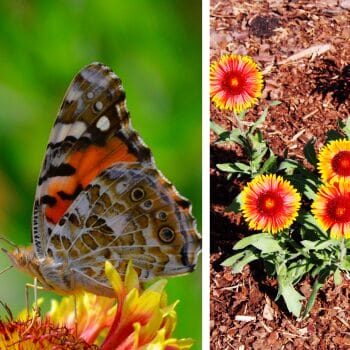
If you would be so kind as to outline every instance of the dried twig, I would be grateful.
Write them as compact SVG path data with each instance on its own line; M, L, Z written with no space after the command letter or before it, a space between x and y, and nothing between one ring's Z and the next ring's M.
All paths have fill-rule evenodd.
M307 58L311 57L311 61L312 60L317 56L321 55L326 52L334 48L331 44L318 44L320 45L315 45L310 47L306 49L304 49L297 53L292 55L285 59L278 62L278 65L280 65L288 63L293 61L297 61L299 60L307 57Z

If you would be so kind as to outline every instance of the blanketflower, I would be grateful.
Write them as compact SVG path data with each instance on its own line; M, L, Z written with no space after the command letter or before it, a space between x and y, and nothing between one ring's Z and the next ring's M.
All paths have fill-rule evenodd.
M70 330L66 327L60 327L48 322L41 322L39 319L34 322L28 318L26 321L15 320L11 319L6 322L0 320L0 349L19 350L40 350L45 349L68 350L99 350L96 345L86 343L83 339L80 339L72 334Z
M217 61L211 64L210 71L210 96L218 108L231 110L237 113L241 112L242 110L250 107L257 102L259 97L261 97L261 93L263 86L263 75L259 70L257 65L250 57L231 54L222 56L218 62Z
M192 339L179 339L171 337L176 325L177 319L175 309L178 302L168 305L166 292L164 291L167 281L163 279L154 283L144 290L140 286L137 274L129 261L124 280L109 262L106 262L105 273L115 291L116 299L107 298L86 293L76 295L76 313L74 309L74 296L64 297L60 303L54 301L50 311L43 321L38 317L33 322L26 317L26 321L21 321L26 312L21 313L18 321L0 322L0 349L13 344L18 344L18 347L13 347L14 350L49 349L86 349L115 350L173 350L190 349L193 343ZM40 346L32 345L40 342ZM71 346L77 344L76 348Z
M297 216L298 211L300 207L300 195L291 184L280 176L272 174L266 175L259 175L246 185L242 192L242 209L243 215L251 229L266 231L272 233L276 233L290 226Z
M322 228L326 231L330 228L330 236L333 238L350 238L350 183L344 180L331 184L325 184L321 186L312 205L311 211Z
M326 145L320 152L318 156L318 167L323 181L332 183L340 181L341 179L350 180L350 140L342 139L344 140L335 140Z

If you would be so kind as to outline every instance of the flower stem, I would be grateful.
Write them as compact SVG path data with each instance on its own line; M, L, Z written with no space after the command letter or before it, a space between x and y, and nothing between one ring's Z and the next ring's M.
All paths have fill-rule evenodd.
M230 118L231 122L234 124L236 124L239 129L240 130L242 135L245 135L245 132L243 124L238 115L234 112L233 113L233 117L235 118Z
M343 237L340 241L340 250L339 261L341 262L346 255L347 250L345 244L345 240Z

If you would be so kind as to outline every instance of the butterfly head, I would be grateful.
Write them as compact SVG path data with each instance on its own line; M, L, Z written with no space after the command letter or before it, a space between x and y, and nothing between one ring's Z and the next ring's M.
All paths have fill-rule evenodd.
M28 247L24 248L16 247L13 251L9 251L3 248L2 249L4 253L8 256L13 266L13 267L17 268L22 271L26 272L33 276L37 276L38 274L39 266L38 261L32 248L33 247Z

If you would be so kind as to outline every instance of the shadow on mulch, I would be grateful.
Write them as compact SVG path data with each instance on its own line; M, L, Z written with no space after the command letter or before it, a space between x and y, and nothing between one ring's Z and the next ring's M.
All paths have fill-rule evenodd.
M212 209L210 213L210 221L211 225L210 230L210 253L221 252L220 262L217 264L219 269L219 264L229 256L232 255L232 247L235 242L244 236L239 233L248 230L245 224L241 222L240 214L236 214L232 212L225 212L226 208L230 205L234 198L238 195L242 188L241 184L236 179L228 180L227 173L223 173L215 169L210 176L210 191L211 205ZM216 169L216 164L233 162L239 160L243 160L243 157L238 156L234 150L223 149L216 145L211 145L211 168Z

